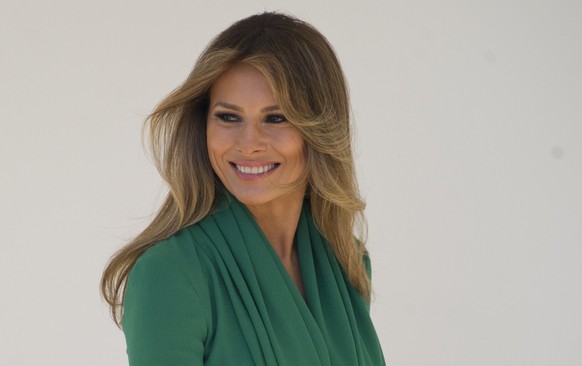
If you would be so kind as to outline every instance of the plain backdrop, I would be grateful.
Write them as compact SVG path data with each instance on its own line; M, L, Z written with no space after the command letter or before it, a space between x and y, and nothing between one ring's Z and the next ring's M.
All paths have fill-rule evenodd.
M1 0L0 5L0 250L0 365L126 365L124 334L115 327L98 292L98 281L108 257L147 224L166 190L142 148L140 138L142 121L155 105L187 76L199 53L212 37L238 19L265 10L287 11L315 25L334 44L350 84L354 120L357 128L355 149L362 192L368 202L369 246L373 262L374 298L372 314L389 366L582 365L582 2L578 0L431 1L427 0L349 1L143 1Z

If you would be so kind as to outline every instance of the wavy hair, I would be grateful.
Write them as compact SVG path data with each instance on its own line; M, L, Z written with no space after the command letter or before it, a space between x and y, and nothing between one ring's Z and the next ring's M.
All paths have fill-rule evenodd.
M315 222L323 236L327 239L347 276L356 289L369 301L370 285L362 259L365 254L365 220L363 216L365 205L360 196L355 174L351 145L349 95L343 72L334 51L325 37L309 24L290 16L278 13L262 13L238 21L217 36L202 53L185 81L160 102L144 124L144 135L148 138L153 160L160 174L169 187L169 192L155 218L139 235L112 256L103 273L100 285L101 294L110 307L113 319L120 327L126 281L135 262L145 250L180 230L201 220L213 211L216 196L222 186L210 165L206 141L206 124L209 100L209 90L220 75L236 63L246 63L255 67L264 74L284 115L302 133L306 148L306 170L307 190Z

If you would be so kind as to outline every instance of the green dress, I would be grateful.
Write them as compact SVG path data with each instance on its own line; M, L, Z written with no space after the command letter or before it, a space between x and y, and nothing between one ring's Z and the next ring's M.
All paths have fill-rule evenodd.
M369 314L369 306L347 279L330 247L316 228L307 201L303 206L296 234L296 242L306 300L302 296L266 238L244 205L230 196L223 207L196 224L183 229L171 237L151 247L138 259L128 278L122 324L126 339L129 362L131 366L172 366L287 365L292 366L327 365L385 365L383 354Z

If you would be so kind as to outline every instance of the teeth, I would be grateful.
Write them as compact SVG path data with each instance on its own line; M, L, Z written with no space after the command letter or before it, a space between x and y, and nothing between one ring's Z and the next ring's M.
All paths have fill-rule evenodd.
M245 174L262 174L272 170L275 168L276 164L271 164L266 166L256 167L257 166L252 167L237 165L235 165L237 169L241 172Z

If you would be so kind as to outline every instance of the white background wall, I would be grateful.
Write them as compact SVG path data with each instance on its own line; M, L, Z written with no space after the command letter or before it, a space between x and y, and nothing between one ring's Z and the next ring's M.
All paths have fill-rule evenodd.
M375 294L373 316L390 366L536 365L582 365L582 41L582 3L578 0L431 1L427 0L359 1L112 1L56 1L1 0L0 5L0 297L0 365L125 365L126 361L124 337L108 318L107 309L98 296L98 281L108 257L147 223L165 189L140 147L141 122L159 100L185 78L200 51L214 35L236 20L263 10L286 10L316 25L336 47L351 86L353 109L358 130L357 153L362 190L369 204L370 248L373 257Z

